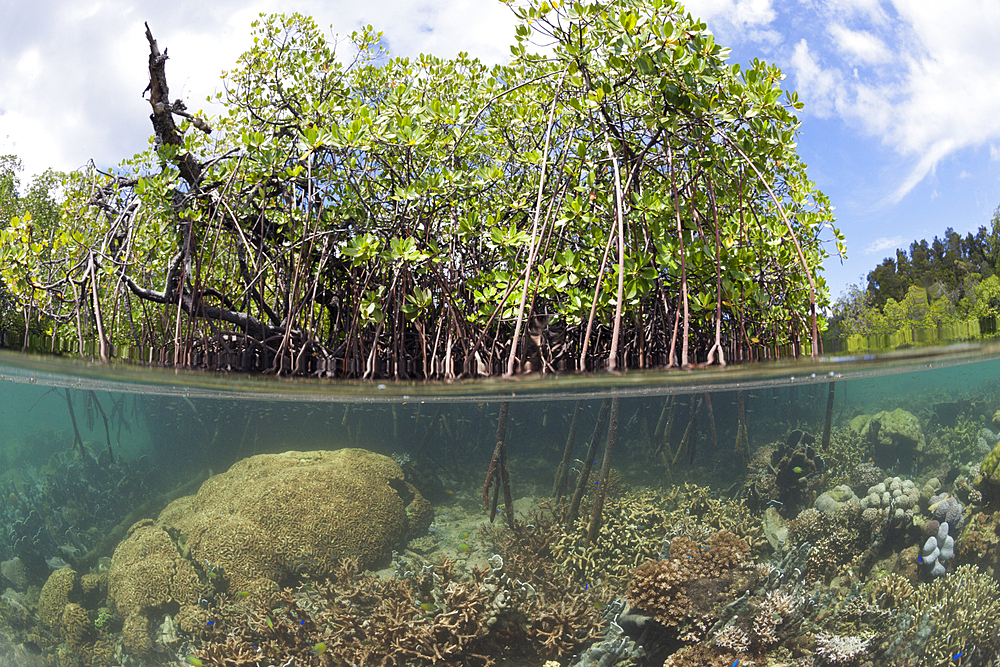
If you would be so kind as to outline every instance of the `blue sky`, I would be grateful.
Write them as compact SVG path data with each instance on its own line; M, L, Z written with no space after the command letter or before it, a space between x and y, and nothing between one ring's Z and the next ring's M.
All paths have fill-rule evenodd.
M744 63L756 57L778 64L786 74L785 88L797 90L805 103L798 149L818 187L830 196L848 244L848 261L828 260L825 273L834 296L912 240L940 235L949 226L964 234L988 223L1000 201L1000 2L991 0L691 0L687 10L705 19L721 44L732 48L731 60ZM140 95L147 82L143 21L148 21L161 46L169 48L171 93L187 98L189 107L219 112L201 101L218 87L219 75L248 46L249 24L259 12L303 11L342 35L368 23L385 32L394 55L414 55L423 51L449 58L461 49L488 62L504 61L514 36L511 11L494 0L351 0L174 0L170 3L118 0L38 0L32 3L7 2L0 5L0 153L15 153L23 159L28 175L48 168L77 169L91 159L105 168L145 148L149 134L148 105Z

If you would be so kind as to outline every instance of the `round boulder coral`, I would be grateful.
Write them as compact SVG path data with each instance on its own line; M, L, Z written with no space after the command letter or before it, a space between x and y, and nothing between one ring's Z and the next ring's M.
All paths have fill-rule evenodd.
M363 569L388 560L393 550L427 529L434 515L431 506L405 479L398 465L392 459L360 449L344 449L336 451L294 452L256 456L237 462L226 472L208 479L195 495L177 499L165 508L156 522L137 526L115 552L109 579L109 591L122 615L151 612L174 613L180 606L195 604L205 591L255 594L290 583L301 576L322 577L331 574L341 558L355 556Z

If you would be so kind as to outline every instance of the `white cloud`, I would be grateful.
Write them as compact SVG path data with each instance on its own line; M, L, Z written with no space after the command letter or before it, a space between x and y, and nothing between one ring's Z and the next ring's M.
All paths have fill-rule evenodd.
M844 91L843 75L837 70L823 68L810 48L806 39L802 39L795 45L791 60L791 65L796 77L795 88L811 113L821 117L828 117L838 111Z
M882 252L886 250L898 248L906 244L906 240L901 236L890 237L881 237L876 239L865 248L865 254L873 254Z
M992 0L957 0L950 5L947 22L943 21L940 4L895 0L882 4L875 0L826 0L819 12L828 19L824 44L822 38L800 39L787 55L807 112L825 118L834 114L850 126L877 138L907 161L907 171L892 188L887 200L897 203L934 170L941 160L963 148L972 148L1000 139L1000 87L990 83L1000 79L1000 4Z
M773 28L777 13L771 0L689 0L683 3L686 11L706 22L711 30L718 36L720 43L727 44L737 39L751 42L771 53L783 40L782 34Z
M882 41L870 32L862 30L852 30L840 24L832 24L828 29L832 38L841 52L847 55L851 64L858 63L869 65L884 63L893 59L893 55Z
M886 24L889 20L880 0L828 0L827 7L829 13L844 20L855 19L871 24L882 25Z
M687 11L713 25L713 24L724 21L739 29L758 28L766 26L773 22L776 16L771 0L691 0L684 4Z
M346 35L368 23L384 32L394 55L416 55L422 52L449 58L463 50L489 63L506 61L513 38L513 13L501 3L476 0L439 0L432 2L377 0L361 3L344 0L250 0L178 0L167 5L116 0L81 2L66 0L41 0L35 3L0 3L0 153L16 152L30 175L50 167L67 170L82 166L91 158L105 168L145 148L150 131L148 103L139 95L148 82L147 51L143 22L147 20L161 49L167 48L170 58L167 68L172 97L184 97L191 108L205 108L205 97L218 88L220 71L234 67L237 56L249 46L250 23L260 12L299 12L313 16L321 27Z

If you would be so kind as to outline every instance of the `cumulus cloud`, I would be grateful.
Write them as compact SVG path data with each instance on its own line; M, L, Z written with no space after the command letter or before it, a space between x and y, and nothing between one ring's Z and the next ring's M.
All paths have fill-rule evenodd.
M690 0L684 4L687 11L707 22L710 29L721 38L721 43L726 43L735 38L748 40L768 50L774 49L784 38L773 26L777 13L771 0Z
M394 55L416 55L421 52L450 57L463 50L488 62L501 62L509 56L508 46L513 40L513 14L501 3L476 0L436 0L432 2L386 0L358 3L345 0L241 0L177 0L167 5L116 0L81 2L74 0L40 0L30 3L16 2L0 3L0 153L19 154L29 175L51 167L64 170L75 169L93 158L99 166L109 167L143 149L151 132L148 103L140 96L148 81L143 21L147 20L161 48L167 48L170 58L167 68L172 96L187 99L190 108L205 108L205 98L219 88L219 73L234 66L237 56L249 46L251 21L260 13L296 11L313 16L320 25L344 36L368 23L384 33Z

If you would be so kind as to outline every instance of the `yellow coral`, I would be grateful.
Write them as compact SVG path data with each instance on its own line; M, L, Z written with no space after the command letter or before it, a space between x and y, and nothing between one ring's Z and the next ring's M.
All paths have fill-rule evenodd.
M393 549L428 527L433 517L432 508L406 480L398 465L389 458L359 449L345 449L336 451L296 452L251 457L235 463L228 471L207 480L196 494L175 500L164 509L156 522L139 522L115 552L109 576L109 593L122 615L174 613L182 606L194 604L212 589L232 594L248 592L256 596L302 576L321 577L331 574L342 557L357 556L361 567L370 567L389 558Z
M109 596L123 616L162 610L168 605L196 603L199 597L207 591L193 563L182 557L169 533L162 525L155 525L150 522L141 522L132 527L129 535L116 549L108 576L109 584Z

